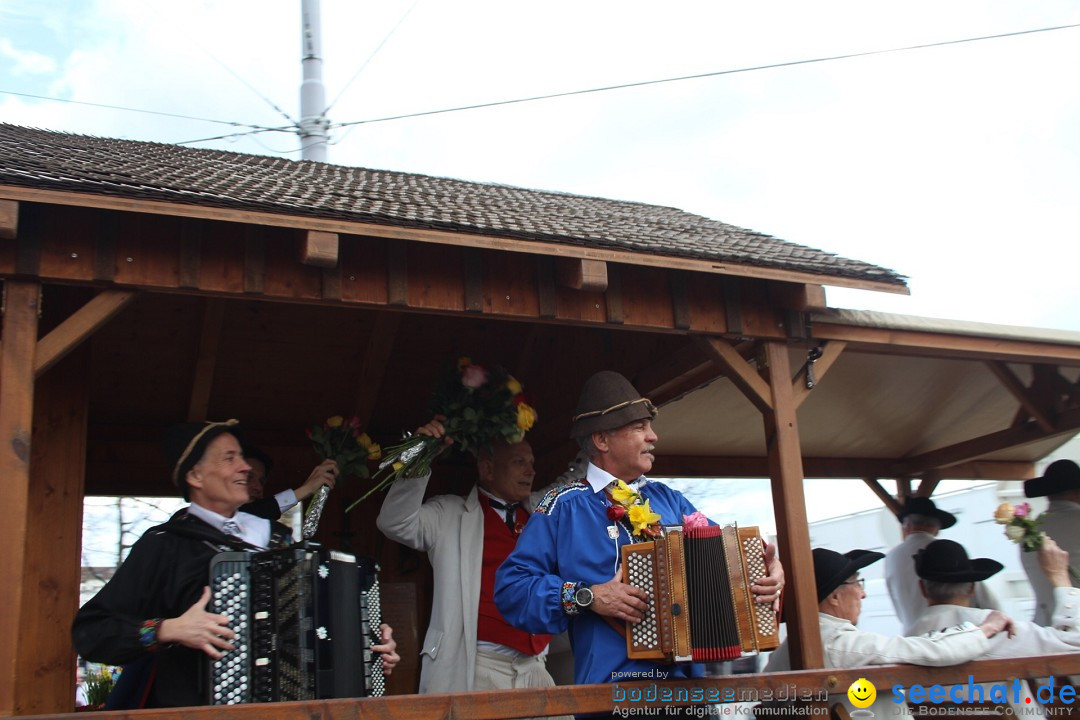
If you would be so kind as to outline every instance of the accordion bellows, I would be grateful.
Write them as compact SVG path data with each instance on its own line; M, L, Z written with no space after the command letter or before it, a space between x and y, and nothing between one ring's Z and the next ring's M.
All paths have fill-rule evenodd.
M755 602L750 585L767 574L760 535L757 527L711 526L685 529L675 526L666 528L665 536L652 541L622 546L623 581L647 591L651 599L644 618L639 623L627 623L627 650L629 658L681 662L685 661L706 662L736 659L743 654L776 649L779 644L779 626L772 606Z
M372 560L321 548L315 543L304 543L281 549L255 553L223 552L213 558L210 570L211 601L207 610L228 615L235 633L235 649L209 664L209 705L348 697L381 696L384 690L381 656L369 650L377 641L381 619L377 567Z

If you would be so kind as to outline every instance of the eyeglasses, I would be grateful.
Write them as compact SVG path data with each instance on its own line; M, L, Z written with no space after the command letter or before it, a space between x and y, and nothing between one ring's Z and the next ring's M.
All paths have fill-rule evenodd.
M865 590L865 579L859 577L859 579L848 581L846 581L840 584L847 585L859 585L861 589Z

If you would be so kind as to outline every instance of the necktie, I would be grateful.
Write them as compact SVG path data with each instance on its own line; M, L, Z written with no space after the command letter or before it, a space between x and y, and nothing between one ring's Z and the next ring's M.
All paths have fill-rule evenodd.
M242 537L242 531L238 523L231 519L224 522L222 528L222 533L239 538Z
M516 514L516 510L520 503L507 503L490 497L489 501L492 507L496 509L504 512L504 517L506 525L511 532L515 532L516 524L515 518Z

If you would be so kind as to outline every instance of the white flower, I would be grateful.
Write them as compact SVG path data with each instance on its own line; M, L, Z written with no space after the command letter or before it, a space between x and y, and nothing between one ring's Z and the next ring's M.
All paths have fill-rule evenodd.
M1024 528L1016 525L1009 525L1005 531L1006 536L1011 540L1015 542L1018 542L1023 539L1025 533Z

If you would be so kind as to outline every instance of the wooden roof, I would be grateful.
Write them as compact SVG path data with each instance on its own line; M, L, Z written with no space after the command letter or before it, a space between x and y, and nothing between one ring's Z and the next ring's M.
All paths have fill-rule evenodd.
M726 263L811 274L827 285L829 278L861 281L893 292L906 292L905 278L895 272L668 207L418 175L152 143L69 134L0 124L0 186L5 185L261 212L529 240L547 244Z

